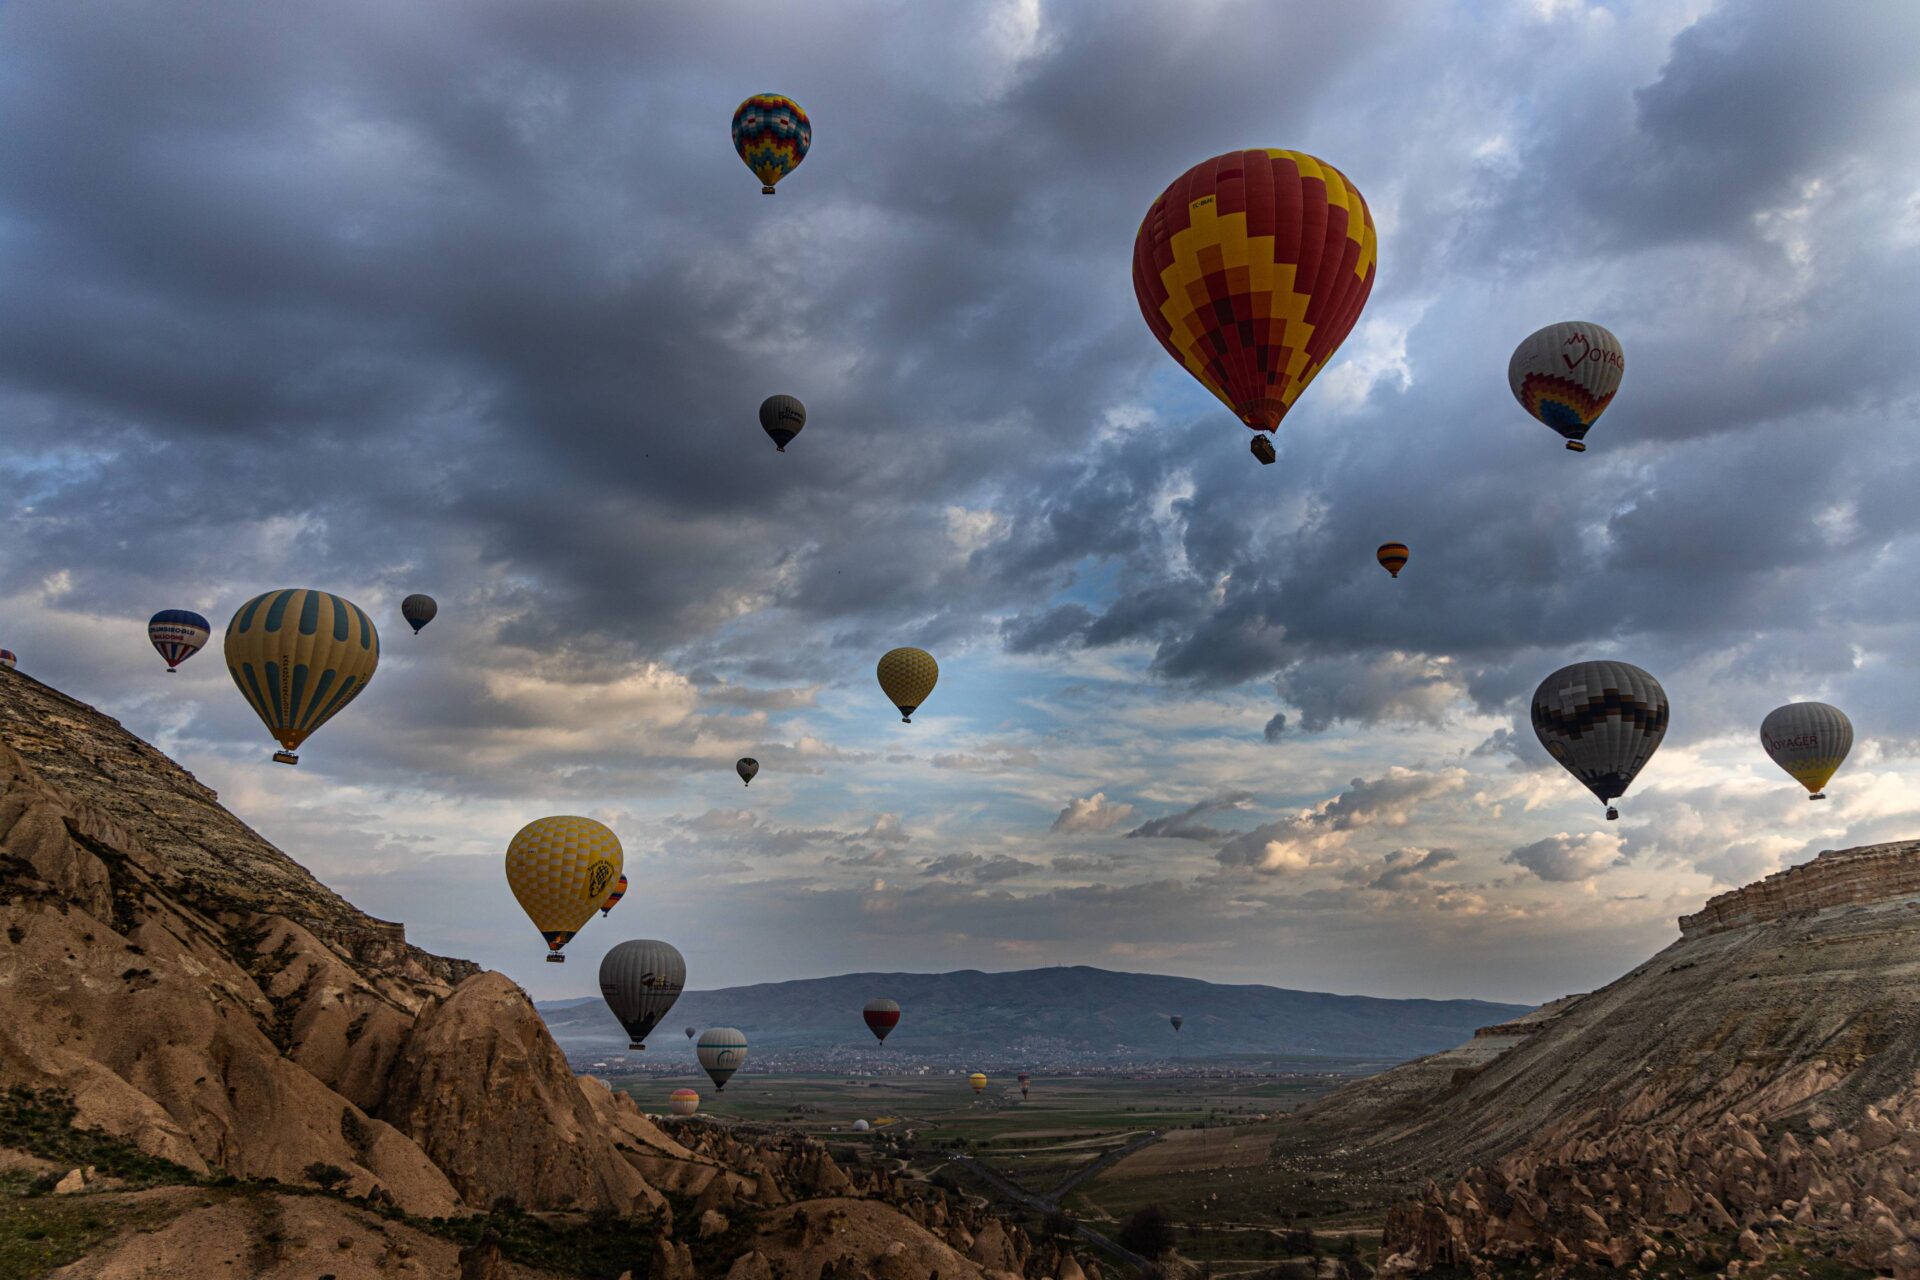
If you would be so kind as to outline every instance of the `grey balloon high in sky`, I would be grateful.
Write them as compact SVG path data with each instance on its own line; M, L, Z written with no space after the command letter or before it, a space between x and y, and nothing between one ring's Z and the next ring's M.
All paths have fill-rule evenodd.
M1611 802L1623 794L1660 745L1668 728L1669 710L1666 693L1654 676L1631 664L1612 661L1586 661L1564 667L1543 680L1533 695L1531 718L1537 736L1550 755L1606 805L1609 821L1619 816Z

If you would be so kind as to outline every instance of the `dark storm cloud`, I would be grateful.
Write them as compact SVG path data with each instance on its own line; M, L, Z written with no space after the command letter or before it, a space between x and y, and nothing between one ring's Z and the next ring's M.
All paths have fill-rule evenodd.
M994 883L1031 874L1041 869L1038 864L1006 855L989 857L969 852L959 852L928 861L921 869L922 876L964 880L979 884Z
M1253 798L1251 792L1236 792L1203 800L1178 813L1149 820L1126 833L1128 838L1170 838L1214 842L1228 838L1233 832L1212 827L1201 820L1212 815L1244 810Z

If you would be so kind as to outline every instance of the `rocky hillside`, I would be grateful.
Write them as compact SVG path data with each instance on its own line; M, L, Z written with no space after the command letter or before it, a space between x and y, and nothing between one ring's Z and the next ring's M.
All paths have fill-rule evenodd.
M1079 1276L1093 1272L945 1196L876 1168L843 1171L817 1143L756 1141L695 1123L667 1132L595 1080L575 1077L526 996L509 979L408 946L402 926L363 915L222 808L213 792L112 720L16 671L0 670L0 1066L0 1233L24 1222L18 1247L76 1277L457 1275L473 1280L566 1275L687 1280L710 1274L749 1280L820 1274L824 1263L881 1277Z
M1352 1086L1313 1111L1293 1138L1304 1150L1338 1133L1345 1165L1432 1176L1424 1195L1391 1210L1384 1243L1388 1270L1417 1271L1441 1265L1615 1266L1650 1271L1685 1253L1713 1268L1825 1255L1883 1274L1920 1279L1920 841L1834 852L1717 899L1683 921L1681 940L1606 988L1557 1003L1459 1049Z

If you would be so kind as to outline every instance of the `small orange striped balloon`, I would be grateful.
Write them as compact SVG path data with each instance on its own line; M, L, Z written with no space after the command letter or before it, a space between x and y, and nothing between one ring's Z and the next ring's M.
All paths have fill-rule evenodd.
M1410 557L1408 546L1399 542L1389 542L1379 546L1376 555L1378 561L1395 579L1408 562Z

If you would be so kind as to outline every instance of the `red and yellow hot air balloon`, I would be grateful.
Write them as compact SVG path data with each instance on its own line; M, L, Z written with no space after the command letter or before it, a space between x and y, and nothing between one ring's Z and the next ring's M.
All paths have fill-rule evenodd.
M1134 289L1144 318L1167 352L1256 432L1271 433L1352 330L1371 291L1377 264L1377 236L1367 205L1358 190L1338 170L1303 152L1262 149L1230 152L1200 163L1175 180L1150 207L1136 235L1133 262ZM1263 434L1252 443L1262 463L1274 461L1272 443Z

